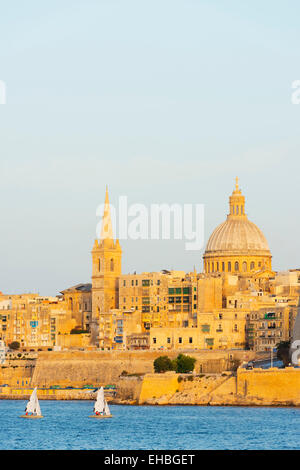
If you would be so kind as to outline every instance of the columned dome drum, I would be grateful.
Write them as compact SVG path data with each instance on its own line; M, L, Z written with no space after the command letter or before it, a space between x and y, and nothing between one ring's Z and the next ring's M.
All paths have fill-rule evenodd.
M204 270L206 273L219 272L227 272L247 274L263 269L272 269L271 264L272 256L266 239L263 233L255 224L248 220L245 210L245 198L239 189L237 177L235 189L229 199L230 212L225 221L217 227L209 238L203 258L204 260Z

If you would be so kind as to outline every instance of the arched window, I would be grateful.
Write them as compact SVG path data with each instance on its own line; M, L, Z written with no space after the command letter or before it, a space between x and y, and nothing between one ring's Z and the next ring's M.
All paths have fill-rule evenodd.
M212 264L212 272L214 272L214 261Z
M239 212L239 206L236 206L236 213L238 216Z
M228 262L228 272L231 272L231 262Z
M112 258L110 261L110 270L113 271L114 271L114 261Z
M222 262L222 271L225 272L225 262Z
M237 262L235 262L235 271L239 271L239 263Z
M100 273L101 269L101 260L99 257L98 264L98 270Z
M232 214L234 214L234 206L232 206Z
M219 262L217 262L217 268L216 269L218 273L219 271Z
M254 270L255 266L255 263L253 262L251 262L250 266L250 270Z
M246 272L247 270L247 262L243 262L243 272Z

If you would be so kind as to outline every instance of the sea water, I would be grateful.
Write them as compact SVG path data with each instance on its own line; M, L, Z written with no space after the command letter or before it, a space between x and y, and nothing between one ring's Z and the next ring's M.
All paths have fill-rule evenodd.
M93 411L93 401L39 401L44 419L28 420L19 418L26 406L26 401L0 400L0 449L40 449L121 450L139 450L143 449L154 450L235 449L300 449L300 409L296 408L186 406L125 406L111 405L112 419L97 420L88 417Z

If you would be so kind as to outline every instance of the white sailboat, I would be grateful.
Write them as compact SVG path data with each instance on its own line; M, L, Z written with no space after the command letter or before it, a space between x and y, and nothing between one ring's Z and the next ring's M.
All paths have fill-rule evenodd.
M98 391L96 401L94 407L94 413L96 414L89 416L92 418L111 418L112 416L107 402L105 399L103 386Z
M35 387L31 395L29 402L27 403L25 411L25 415L20 416L24 418L34 419L43 418L40 407L37 395L37 387Z

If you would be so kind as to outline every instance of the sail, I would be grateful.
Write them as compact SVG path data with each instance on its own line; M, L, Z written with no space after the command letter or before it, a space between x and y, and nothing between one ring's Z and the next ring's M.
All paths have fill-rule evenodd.
M103 413L105 408L104 390L102 386L98 391L97 394L97 398L94 407L94 412Z
M41 416L41 414L42 416L41 411L37 395L36 398L36 414L37 416Z
M31 413L33 413L39 416L41 416L41 411L39 403L37 396L37 387L35 387L32 393L29 401L27 404L26 408L26 412Z
M108 405L106 401L105 400L105 405L104 414L106 415L110 415L111 413Z

